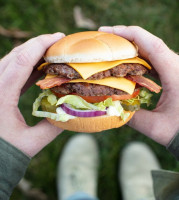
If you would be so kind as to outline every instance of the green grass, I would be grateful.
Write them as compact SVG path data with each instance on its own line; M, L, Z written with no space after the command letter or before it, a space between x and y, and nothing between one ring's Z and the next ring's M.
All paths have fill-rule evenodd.
M86 16L94 20L98 26L105 25L115 25L119 24L132 25L139 25L163 39L171 49L178 52L179 46L179 19L179 2L176 0L171 1L169 0L150 1L144 0L105 0L101 1L91 0L82 1L74 0L34 0L30 1L12 0L0 1L0 24L8 29L18 29L31 32L33 36L46 33L52 33L58 31L64 32L67 34L79 31L84 31L85 29L77 28L74 23L73 14L73 8L76 4L81 6ZM121 128L93 134L99 144L100 152L100 165L98 183L98 194L100 199L105 200L121 199L121 195L117 178L120 155L122 148L131 141L141 141L147 143L153 150L156 154L163 168L173 170L179 171L179 166L173 157L162 146L147 138L138 132L126 126ZM33 186L41 189L47 194L49 199L53 200L57 199L56 186L56 172L58 160L64 146L67 140L76 133L64 131L58 138L46 147L33 159L26 173L26 179L32 182ZM20 99L19 106L28 124L32 126L36 124L40 119L31 116L32 104L40 91L36 86L32 86ZM1 46L0 51L0 57L9 52L18 41L18 40L1 36L0 37ZM10 200L22 199L27 200L25 196L16 188ZM159 97L157 94L154 98L154 105ZM24 42L24 40L19 41Z

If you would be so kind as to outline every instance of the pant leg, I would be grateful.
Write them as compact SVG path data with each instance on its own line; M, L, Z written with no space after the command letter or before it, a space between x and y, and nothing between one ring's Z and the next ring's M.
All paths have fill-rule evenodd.
M76 192L76 193L66 199L67 200L99 200L96 198L91 196L86 193L82 192Z

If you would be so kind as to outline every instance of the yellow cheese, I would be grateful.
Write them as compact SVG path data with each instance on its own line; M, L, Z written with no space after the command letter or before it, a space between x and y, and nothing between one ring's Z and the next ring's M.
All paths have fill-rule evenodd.
M68 65L69 65L73 68L81 75L83 79L87 79L88 78L94 74L96 74L96 73L110 69L120 64L127 63L138 63L144 65L146 68L151 69L151 66L146 62L138 57L136 57L134 58L122 60L112 61L105 62L91 63L68 63Z
M119 89L126 92L130 94L133 94L135 87L135 82L129 80L124 78L109 77L107 78L106 78L98 80L89 80L79 79L71 80L70 83L74 83L79 82L89 83L101 85L108 86L114 88Z
M45 78L46 79L51 78L58 77L58 75L55 75L47 74Z
M140 57L136 57L134 58L122 60L112 61L103 62L93 63L68 63L68 65L72 67L74 69L81 75L83 79L87 79L88 78L94 74L96 74L96 73L110 69L118 65L125 63L136 63L141 64L146 67L146 68L151 69L151 66L146 62L142 59L138 58ZM46 63L41 64L38 68L38 70L41 70L45 65L50 64L46 62Z
M98 80L90 80L78 79L70 80L69 83L76 83L80 82L89 83L95 84L102 85L114 88L119 89L126 92L130 94L133 94L135 87L136 83L125 78L107 77L109 78L106 78ZM53 75L47 74L45 78L46 79L51 78L58 77L58 75Z
M50 64L47 62L43 63L37 68L39 71L44 67L44 66Z

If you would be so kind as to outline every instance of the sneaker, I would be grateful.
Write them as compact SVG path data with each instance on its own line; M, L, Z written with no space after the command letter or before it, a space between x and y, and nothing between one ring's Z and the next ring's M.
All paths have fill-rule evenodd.
M150 150L148 146L142 143L138 142L133 142L126 147L125 147L122 154L122 158L120 161L120 165L119 176L121 187L123 198L125 200L130 200L155 199L154 197L153 188L153 184L151 174L151 170L158 169L160 169L160 166L154 153Z
M97 183L97 173L99 160L98 155L98 149L97 144L92 136L84 134L79 134L79 135L72 137L65 147L60 158L58 168L58 178L57 185L59 198L60 200L64 200L78 192L82 192L88 194L89 196L96 197Z

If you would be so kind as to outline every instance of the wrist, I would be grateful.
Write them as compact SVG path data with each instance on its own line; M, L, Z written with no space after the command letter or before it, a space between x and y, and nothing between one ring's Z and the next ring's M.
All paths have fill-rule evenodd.
M30 160L32 157L29 153L25 151L23 147L25 145L21 144L20 140L18 143L18 139L14 140L13 141L13 137L11 138L3 136L0 136L0 140L2 140L8 144L10 145L8 146L11 146L15 149L23 154L24 154L24 156L28 157Z

